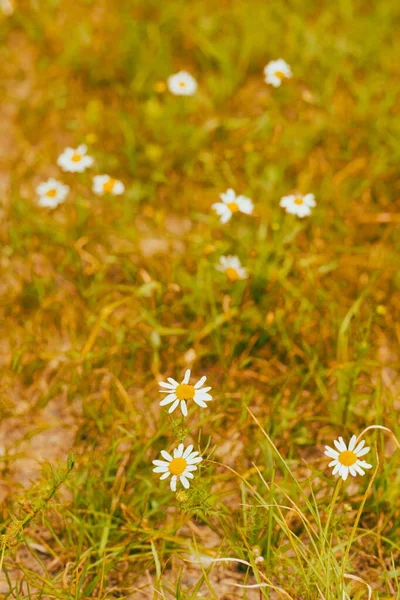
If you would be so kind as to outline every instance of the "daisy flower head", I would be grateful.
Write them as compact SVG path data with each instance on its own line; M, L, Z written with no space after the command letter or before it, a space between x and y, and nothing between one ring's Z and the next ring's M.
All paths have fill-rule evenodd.
M311 215L311 208L316 207L315 196L311 193L305 194L307 195L295 194L291 195L282 197L280 201L280 206L284 208L286 212L292 214L296 215L301 218Z
M365 441L363 440L357 443L357 438L354 434L349 441L348 447L341 436L338 440L334 440L334 443L336 450L326 445L325 455L333 459L329 464L329 467L333 467L333 475L339 475L343 480L347 479L349 474L355 476L358 474L365 475L364 469L368 469L372 468L372 465L360 459L369 452L370 448L365 446Z
M241 266L240 259L236 256L220 256L219 263L216 267L217 270L224 273L230 282L235 282L239 280L245 280L248 276L247 270Z
M220 222L224 224L228 222L234 213L240 212L251 215L254 207L252 200L242 195L237 196L233 189L229 189L224 193L220 194L221 202L214 203L212 207L220 218Z
M57 163L63 171L68 172L83 172L87 168L93 166L93 158L87 155L87 145L81 145L75 149L67 147L61 155L57 158Z
M160 480L166 479L171 475L170 486L172 491L175 492L178 479L184 488L188 489L190 486L189 480L194 478L193 471L197 470L197 465L203 460L198 451L193 451L193 445L189 445L186 450L182 442L173 452L173 456L162 449L161 454L165 460L155 460L151 462L155 465L154 472L162 474Z
M269 62L264 69L265 81L275 87L279 87L284 79L292 78L292 72L290 66L282 59L277 59Z
M51 178L46 181L39 184L36 188L36 192L38 196L38 204L43 207L56 208L60 203L64 202L69 192L69 186L65 185L53 178Z
M197 83L192 75L185 71L181 71L177 73L170 76L167 81L168 88L171 93L175 95L186 96L190 96L194 95L197 90Z
M93 182L92 189L94 193L98 195L102 195L107 193L111 194L115 196L124 194L125 188L124 184L120 181L109 176L110 175L98 175L93 177Z
M211 387L202 387L206 380L206 376L201 377L196 384L192 385L189 384L191 370L187 369L185 373L184 378L181 383L178 382L171 377L167 378L167 382L160 382L160 387L165 388L159 391L166 395L160 403L161 406L171 405L167 413L172 413L179 405L183 415L187 416L188 412L187 407L187 401L193 401L199 406L203 408L207 407L207 402L212 400L212 396L208 393Z

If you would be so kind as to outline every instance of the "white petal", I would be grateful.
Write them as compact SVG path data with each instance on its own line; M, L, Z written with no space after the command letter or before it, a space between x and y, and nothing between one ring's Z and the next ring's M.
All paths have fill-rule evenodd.
M349 452L350 451L353 451L355 447L357 439L356 435L353 435L350 440L348 447Z
M353 466L356 472L363 476L365 475L365 472L361 467L357 461Z
M311 207L315 207L316 205L315 198L314 194L309 193L304 196L303 199L306 204Z
M334 444L335 446L339 451L340 452L346 451L347 449L346 445L342 437L339 437L338 440L334 440Z
M338 464L338 460L336 459L334 460L332 460L328 465L328 467L333 467L337 465Z
M253 202L248 198L243 196L239 196L237 200L238 205L241 212L245 214L252 214L254 207Z
M171 490L174 492L176 491L177 477L178 476L174 476L176 475L172 476L170 483Z
M369 447L365 447L356 453L357 457L361 457L367 454L370 450L370 448Z
M357 455L359 451L363 448L365 444L365 440L361 440L358 445L354 448L354 453Z
M167 467L158 466L153 469L153 472L158 473L166 473L168 471L169 473L168 467Z
M182 400L181 403L181 411L184 417L185 415L185 418L188 414L187 404L186 404L185 400Z
M159 386L170 390L171 389L175 389L176 386L165 382L159 382Z
M161 454L167 461L171 461L173 457L169 453L164 450L161 450Z
M349 473L349 468L347 466L343 466L343 464L340 471L340 474L343 480L346 481L348 477Z
M341 469L341 464L339 463L338 462L333 470L332 475L336 475Z
M187 369L185 373L184 379L183 379L182 383L184 384L188 384L189 380L190 380L191 370L189 369Z
M176 409L179 403L179 399L176 399L169 409L168 412L170 414Z
M204 376L199 379L199 380L194 386L195 389L202 387L207 378L208 377Z
M184 488L188 489L190 486L189 482L188 481L184 475L181 475L180 478L180 480Z
M174 458L181 458L183 454L184 448L184 446L182 442L174 451Z
M225 192L220 194L220 197L224 203L228 204L229 203L235 202L236 198L236 195L233 189L231 188L230 188Z
M355 464L350 466L349 465L349 470L351 475L354 477L357 475L357 472L355 468Z
M204 392L203 390L199 390L195 392L194 398L193 398L196 403L198 400L203 401L208 401L212 400L212 396L206 392Z
M167 470L169 466L169 461L163 461L156 459L158 460L153 460L152 463L157 466L161 466L166 468Z
M183 454L183 458L185 458L186 459L191 453L193 449L193 445L191 443L186 449Z
M194 397L194 402L199 406L203 408L207 408L207 404L202 400L196 399L196 397Z
M326 449L324 453L327 456L331 458L335 458L335 459L339 456L339 452L327 446L325 446Z
M176 395L174 392L173 394L169 394L160 402L160 406L164 406L169 404L175 400L177 399Z
M369 469L373 466L365 461L359 461L361 460L357 461L357 464L364 469Z
M186 458L188 465L197 464L203 461L202 457L198 456L200 457L191 458L190 456L187 460Z
M124 184L120 181L117 180L115 184L114 185L113 194L116 195L120 195L124 193L125 192L125 188Z
M170 472L168 471L164 473L160 478L160 480L163 480L169 477L170 476Z
M170 384L176 387L180 384L177 381L170 377L168 377L167 380Z

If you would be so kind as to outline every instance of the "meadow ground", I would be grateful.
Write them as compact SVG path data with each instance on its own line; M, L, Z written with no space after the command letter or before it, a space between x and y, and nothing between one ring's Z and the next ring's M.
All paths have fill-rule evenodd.
M400 17L397 1L169 0L15 0L13 13L4 0L0 21L0 174L1 480L0 595L6 599L252 599L332 600L373 598L400 600L400 541L399 407L400 213L398 176L400 119L398 115L400 38L395 32ZM181 443L193 445L203 458L187 492L180 484L176 493L152 469L162 450L170 452ZM365 458L372 466L363 477L336 478L323 451L341 435L347 443L352 435L361 435L371 449ZM160 405L159 383L170 377L180 382L189 367L188 417ZM211 207L229 187L253 200L253 214L235 213L225 225ZM56 162L65 148L86 144L95 163L82 173L63 172ZM55 209L39 205L36 187L51 176L70 186L69 196ZM282 195L314 193L317 205L305 219L289 214L279 205ZM174 96L166 85L167 77L184 68L198 81L196 94ZM277 88L264 81L264 65L277 58L285 59L294 73ZM123 181L126 191L120 196L92 192L92 176L104 173ZM235 281L215 268L224 254L238 256L249 277ZM212 398L205 409L189 399L192 385L205 374Z

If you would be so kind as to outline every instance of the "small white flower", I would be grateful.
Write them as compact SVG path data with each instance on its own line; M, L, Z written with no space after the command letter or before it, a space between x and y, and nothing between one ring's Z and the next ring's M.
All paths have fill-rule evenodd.
M308 216L312 213L311 208L316 206L315 198L314 194L309 193L305 195L297 194L282 197L280 201L280 206L284 208L287 213L294 214L301 218Z
M172 475L170 483L171 490L175 493L178 478L184 488L188 489L190 486L188 479L194 479L193 471L198 470L196 465L202 461L202 457L200 456L198 451L193 452L193 445L190 445L185 449L182 443L173 451L173 456L164 450L160 453L165 460L154 460L152 461L155 466L156 467L152 470L157 473L162 473L160 480L165 479Z
M187 71L181 71L177 73L170 76L167 81L168 87L170 92L175 95L191 96L194 95L197 90L197 82Z
M61 155L57 158L57 163L63 171L68 172L83 172L87 168L93 165L93 158L87 155L87 145L81 145L74 149L67 147Z
M208 393L211 387L202 387L206 380L206 376L201 377L199 381L194 385L190 385L189 383L191 372L189 368L185 373L184 379L179 383L171 377L167 378L167 382L160 382L159 385L164 389L159 391L168 395L160 402L161 407L170 404L172 404L167 412L172 413L180 403L181 412L186 417L188 413L186 401L192 400L199 406L203 408L207 407L206 402L212 400L212 396Z
M242 195L237 196L233 189L229 189L224 193L220 194L221 202L214 203L212 207L220 217L220 222L224 224L230 220L233 214L240 212L247 214L252 214L254 206L252 200Z
M354 434L350 440L348 447L341 436L338 440L334 440L334 444L337 450L326 446L326 450L324 454L333 459L329 464L329 467L333 467L333 471L332 474L341 476L343 480L347 479L349 474L355 476L358 474L365 475L365 471L362 469L369 469L373 466L361 459L360 458L368 453L370 449L369 447L365 447L365 441L363 440L357 444L357 438Z
M44 182L43 182L37 186L36 191L38 198L37 202L41 206L46 207L53 208L57 207L60 203L64 202L69 192L69 187L54 179L55 178L51 178Z
M265 81L275 87L279 87L281 84L283 79L292 78L292 72L290 66L282 59L277 59L279 60L270 61L264 69Z
M125 186L122 182L107 175L98 175L93 177L93 184L92 188L93 192L98 195L102 195L106 193L109 193L115 196L123 194L125 190Z
M239 258L236 256L221 256L219 260L219 265L215 266L217 270L225 273L229 281L234 282L248 278L248 274L246 269L242 267Z

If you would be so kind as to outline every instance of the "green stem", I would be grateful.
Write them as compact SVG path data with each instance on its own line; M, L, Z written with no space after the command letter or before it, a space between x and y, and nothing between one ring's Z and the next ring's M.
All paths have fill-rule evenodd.
M327 542L327 537L333 511L339 492L341 488L342 480L343 479L339 478L336 484L336 485L331 503L329 509L327 521L325 526L324 535L324 544L328 543Z

